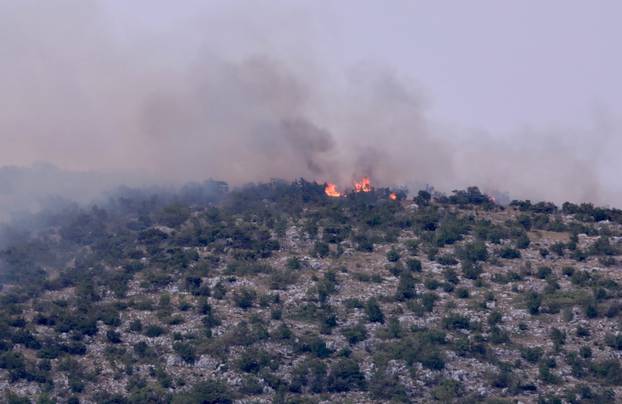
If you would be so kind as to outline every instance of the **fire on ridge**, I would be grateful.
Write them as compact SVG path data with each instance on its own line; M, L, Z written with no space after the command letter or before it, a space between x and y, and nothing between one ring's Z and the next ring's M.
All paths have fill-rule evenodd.
M353 192L370 192L373 188L369 177L364 177L359 181L354 181L353 186ZM337 190L337 185L331 182L327 182L325 188L325 194L330 197L341 197L346 195ZM397 200L397 194L393 192L389 194L389 199L393 200Z
M330 197L339 197L342 195L341 194L338 190L337 192L336 184L330 182L326 184L325 189L325 194Z

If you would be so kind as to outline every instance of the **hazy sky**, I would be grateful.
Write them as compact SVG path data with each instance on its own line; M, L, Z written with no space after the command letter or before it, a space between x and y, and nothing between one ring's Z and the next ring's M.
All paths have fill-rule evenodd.
M618 157L622 103L622 57L620 49L622 4L618 1L529 0L503 1L279 1L49 0L0 0L0 165L48 161L73 170L140 170L163 178L190 179L217 177L236 182L302 175L319 180L334 178L346 182L352 176L370 172L386 183L433 183L443 187L476 184L534 198L589 200L610 203L622 202L617 174L622 167Z
M174 6L169 1L106 1L109 19L116 21L120 37L141 34L162 37L174 31L176 37L185 26L188 56L192 57L202 46L235 56L268 51L290 61L315 63L337 75L360 63L373 63L415 80L425 94L431 116L459 126L495 131L512 131L525 126L589 127L604 114L619 114L622 107L622 53L620 49L622 4L618 1L539 0L402 1L196 1L187 0ZM209 31L212 38L196 34L195 25L213 25Z

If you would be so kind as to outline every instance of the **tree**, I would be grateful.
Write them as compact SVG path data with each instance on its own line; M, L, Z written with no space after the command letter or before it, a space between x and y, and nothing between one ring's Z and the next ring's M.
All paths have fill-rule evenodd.
M399 300L406 300L414 298L416 296L415 281L411 273L407 271L402 271L400 275L396 293L396 298Z
M428 192L424 190L420 190L417 195L414 199L415 203L420 206L428 206L431 199L431 194Z
M553 342L556 351L558 351L561 345L564 345L566 341L566 333L561 330L557 328L553 328L550 334L550 337Z
M536 292L529 292L526 297L527 303L526 301L527 309L531 315L535 315L539 314L542 301L542 297Z
M372 322L384 323L384 315L380 306L375 298L371 298L366 301L365 311L369 321Z

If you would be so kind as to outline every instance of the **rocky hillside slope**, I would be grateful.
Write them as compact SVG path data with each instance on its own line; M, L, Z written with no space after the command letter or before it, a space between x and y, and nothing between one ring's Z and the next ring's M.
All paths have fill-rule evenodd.
M413 198L398 192L394 201L386 188L329 199L319 184L300 181L291 184L276 181L214 196L195 198L134 194L115 197L106 207L70 208L47 215L31 234L16 233L1 254L0 359L0 396L10 403L264 403L376 402L597 403L622 401L621 267L622 211L567 203L562 206L518 200L506 207L498 206L474 187L445 196L421 192Z

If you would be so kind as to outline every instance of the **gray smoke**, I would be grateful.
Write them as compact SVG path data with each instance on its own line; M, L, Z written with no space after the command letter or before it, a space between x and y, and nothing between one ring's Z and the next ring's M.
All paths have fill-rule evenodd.
M615 187L615 168L602 164L612 160L616 144L615 129L598 125L592 130L521 130L507 137L449 127L428 118L425 94L408 78L384 68L363 64L337 74L305 52L303 17L293 12L264 19L292 28L292 36L300 40L299 55L273 48L259 37L221 37L219 18L195 3L197 14L188 24L173 24L161 29L135 27L115 17L101 0L59 0L52 2L27 0L0 2L0 89L4 107L0 117L0 164L28 165L35 161L47 161L71 171L105 171L107 181L87 181L88 196L115 182L127 183L127 172L156 181L186 181L216 178L237 184L274 178L328 180L347 187L353 179L367 174L380 184L422 186L428 183L443 191L474 184L489 190L509 191L513 197L622 204L620 189ZM0 208L23 203L29 194L41 183L33 180L0 185L2 194L22 195L14 200L6 195ZM247 16L259 9L246 2L248 9L233 11ZM135 17L149 19L149 1ZM247 19L239 17L240 28ZM153 9L162 11L160 2Z
M136 176L130 173L123 174L64 170L47 163L36 163L29 167L20 167L12 166L0 167L0 227L3 222L10 220L14 222L22 219L25 214L37 212L45 208L55 211L75 203L86 204L94 202L105 201L111 191L115 190L122 184L129 186L142 187L156 184L156 180Z

